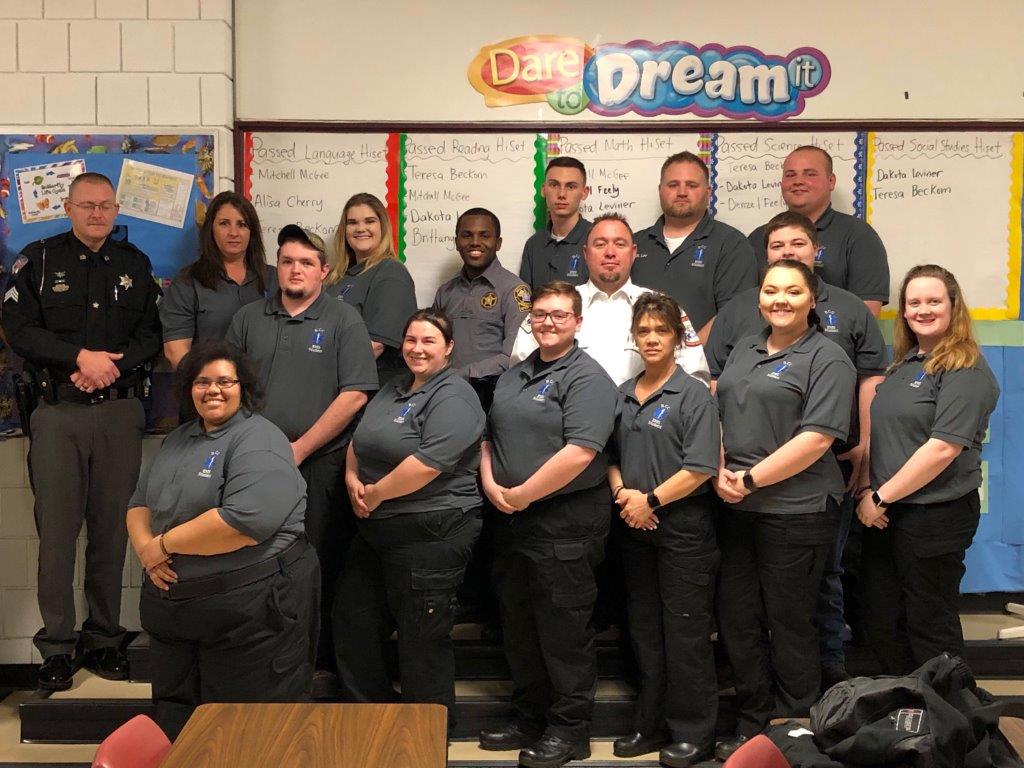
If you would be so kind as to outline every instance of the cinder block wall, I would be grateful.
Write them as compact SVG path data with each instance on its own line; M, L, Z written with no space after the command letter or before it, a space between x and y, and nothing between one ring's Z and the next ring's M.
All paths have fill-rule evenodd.
M231 129L234 119L233 0L0 0L0 133L213 133L216 137L218 190L234 188ZM38 554L25 458L28 443L22 438L0 439L0 664L39 662L30 639L41 624L35 596ZM130 551L123 579L122 624L131 629L139 629L138 596L142 574ZM80 622L84 615L82 576L85 536L79 542L75 587ZM147 461L159 445L158 439L146 439L145 454Z

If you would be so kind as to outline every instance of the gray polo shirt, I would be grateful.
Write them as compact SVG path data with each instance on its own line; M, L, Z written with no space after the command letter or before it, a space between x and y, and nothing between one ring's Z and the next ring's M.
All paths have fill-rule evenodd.
M923 368L928 357L913 351L889 373L877 389L871 408L871 486L876 489L889 480L928 439L934 438L964 447L962 451L945 470L922 488L902 499L901 503L928 504L958 499L982 484L981 448L991 415L999 397L1000 389L984 357L980 357L975 367L934 374L926 374Z
M264 271L265 293L259 293L256 275L248 271L242 284L237 284L222 272L218 275L215 289L211 289L180 273L165 291L159 309L164 342L189 338L195 343L206 340L223 339L237 310L246 305L273 295L278 289L276 271L273 267L266 266Z
M754 257L748 242L738 230L713 218L707 211L698 226L674 252L670 253L664 237L664 215L656 223L636 235L637 257L632 266L631 277L636 284L666 292L684 307L695 329L702 329L734 295L757 284Z
M354 308L323 293L303 312L292 318L284 308L279 293L275 297L245 306L237 312L225 339L246 351L259 365L266 394L265 416L282 430L291 442L298 439L315 423L341 392L378 390L376 369L365 325ZM350 423L343 432L320 448L314 455L321 455L345 447L355 423Z
M642 405L636 395L637 377L624 382L619 388L621 395L621 414L617 420L614 436L614 449L625 487L649 492L682 469L717 476L721 435L717 405L708 388L677 365L674 373L659 390L651 394ZM694 490L689 496L697 496L710 490L707 482Z
M482 503L477 481L479 466L479 445L486 421L475 390L449 366L431 377L420 388L409 391L409 377L396 377L386 384L369 403L353 437L353 446L358 463L360 480L365 484L376 483L409 456L414 456L424 464L442 473L418 491L382 503L370 516L378 519L403 514L458 508L464 511L480 507Z
M856 376L852 363L839 346L813 328L785 350L768 354L766 343L769 332L766 328L759 336L743 338L733 350L718 381L717 394L722 425L726 467L732 470L750 469L798 434L809 431L845 440L848 433ZM827 450L815 463L805 470L780 482L758 489L733 506L738 509L777 514L823 512L829 495L839 503L844 493L844 483L833 452Z
M877 322L860 298L849 292L820 281L816 298L816 308L825 336L839 345L847 355L860 375L873 376L884 374L888 364L888 354ZM705 350L712 377L717 378L736 343L742 338L759 333L767 326L759 310L759 288L755 287L740 293L720 311L711 330Z
M888 303L890 274L885 247L877 233L869 224L853 216L835 210L830 206L815 223L818 235L819 249L816 258L816 272L825 282L851 292L863 300L872 300ZM748 236L757 258L758 269L763 269L766 262L765 232L767 225L761 225Z
M573 228L561 241L552 236L550 228L539 230L527 240L523 252L519 275L532 289L551 281L560 280L576 285L581 285L589 280L589 273L585 260L583 251L592 223L581 217Z
M206 433L199 418L183 424L167 436L154 460L143 470L128 507L149 507L152 532L160 533L187 522L215 507L227 525L260 543L233 552L208 556L173 554L173 568L182 582L234 570L266 560L285 550L303 533L306 504L306 485L294 462L289 442L279 429L262 416L240 410L224 424Z
M531 306L530 288L513 273L505 269L496 258L479 276L471 280L467 278L464 270L439 288L434 298L433 307L444 311L452 321L455 344L451 363L463 377L474 379L496 377L508 369L510 356L518 330Z
M608 374L574 342L574 346L566 355L548 364L540 360L537 350L500 377L495 388L494 399L489 415L487 439L492 443L492 470L495 481L503 487L515 487L527 480L552 456L569 443L597 450L595 458L578 476L550 496L556 496L593 487L606 481L607 459L604 449L613 429L618 406L618 392Z
M849 292L820 281L816 298L816 310L820 320L823 334L842 348L860 376L883 376L888 365L888 353L877 322L860 298ZM705 350L712 376L717 378L736 343L745 337L760 333L767 326L758 307L759 289L753 288L738 295L723 308L712 327ZM850 431L846 440L833 443L833 451L839 455L861 441L856 390L851 411Z

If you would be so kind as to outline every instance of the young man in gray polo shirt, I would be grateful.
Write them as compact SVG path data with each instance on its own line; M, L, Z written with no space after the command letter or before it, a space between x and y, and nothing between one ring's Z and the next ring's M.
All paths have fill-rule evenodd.
M803 214L815 223L818 231L819 249L815 260L816 272L826 282L859 296L877 318L882 308L888 301L890 276L885 247L875 230L867 223L853 216L834 210L831 206L831 195L836 183L831 154L818 147L804 146L792 151L783 163L782 196L789 210ZM757 264L762 267L765 262L765 224L751 232L748 238L757 256Z
M582 251L592 224L579 213L581 203L589 196L586 169L582 162L573 157L557 157L549 161L542 190L549 218L549 225L529 238L524 247L519 275L532 289L551 281L560 280L576 285L585 284L589 275Z
M378 386L376 368L366 327L357 311L344 302L336 301L322 291L322 283L329 271L324 243L319 237L295 225L287 225L280 230L277 271L280 290L274 297L242 307L236 314L225 339L247 352L259 364L267 398L263 415L281 429L291 442L294 458L308 486L306 532L320 559L322 576L321 629L318 668L329 668L333 659L329 627L333 588L354 529L344 484L344 451L361 409Z
M673 297L686 311L702 344L706 343L715 314L737 293L756 284L756 272L753 252L741 232L715 219L707 208L711 192L708 167L699 156L689 152L681 152L667 158L662 167L658 189L663 215L656 223L636 235L637 255L630 274L637 285L655 287Z

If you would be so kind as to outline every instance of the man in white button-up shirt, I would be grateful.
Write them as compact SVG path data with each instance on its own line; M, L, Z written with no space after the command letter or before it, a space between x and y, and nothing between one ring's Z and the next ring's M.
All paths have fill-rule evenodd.
M578 287L583 301L583 322L575 337L579 346L598 362L618 385L643 371L643 362L631 334L632 308L637 298L651 289L638 286L630 280L630 271L637 252L631 228L622 216L613 213L600 216L594 222L583 251L590 277L588 282ZM683 308L684 340L676 354L676 360L686 372L706 382L709 378L709 370L701 343ZM527 317L517 336L511 357L512 365L524 359L538 347Z

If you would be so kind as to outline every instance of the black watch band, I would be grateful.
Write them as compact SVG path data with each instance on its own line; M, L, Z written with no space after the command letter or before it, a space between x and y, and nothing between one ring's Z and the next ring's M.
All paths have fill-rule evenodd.
M647 494L647 502L649 506L653 511L657 509L662 505L655 492L652 491Z
M744 486L747 490L752 492L757 490L758 486L749 470L744 473L742 482Z
M889 506L889 502L882 500L878 492L873 490L871 498L873 503L877 508L881 509L885 509Z

